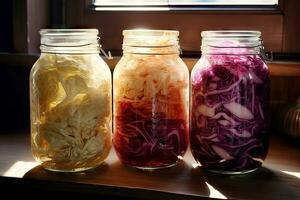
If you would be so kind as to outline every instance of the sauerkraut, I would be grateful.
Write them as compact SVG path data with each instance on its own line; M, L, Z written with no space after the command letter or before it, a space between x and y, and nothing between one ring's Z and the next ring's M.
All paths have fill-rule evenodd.
M122 162L130 166L141 168L158 168L170 166L176 164L179 158L183 157L188 145L188 93L189 77L187 68L177 54L165 55L129 54L125 54L116 67L114 74L114 134L113 141L118 156Z
M213 171L228 173L240 172L253 170L259 167L262 163L266 156L268 147L269 103L269 73L267 67L262 58L258 55L234 55L203 55L193 70L191 77L192 88L191 123L191 148L194 158L201 164L203 168ZM232 53L242 53L238 50L234 49Z
M34 156L46 169L61 171L78 171L99 165L107 156L111 147L111 77L110 72L106 65L97 55L70 55L48 54L42 54L41 58L37 61L32 70L31 76L31 106L32 140L32 151Z

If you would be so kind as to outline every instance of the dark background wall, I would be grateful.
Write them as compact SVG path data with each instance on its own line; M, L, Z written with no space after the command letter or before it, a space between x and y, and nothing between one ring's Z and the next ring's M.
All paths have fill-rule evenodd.
M13 1L11 0L3 0L5 1L0 1L0 23L1 27L0 34L0 52L12 52L13 50Z
M30 56L26 55L18 55L0 54L0 131L7 130L29 130L29 76L31 68L34 63L38 57L33 55Z

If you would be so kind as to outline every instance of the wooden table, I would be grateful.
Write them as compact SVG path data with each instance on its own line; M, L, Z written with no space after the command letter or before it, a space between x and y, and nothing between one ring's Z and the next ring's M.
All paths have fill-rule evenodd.
M50 172L43 169L35 164L30 151L30 139L29 134L19 133L2 134L0 136L0 183L8 188L22 189L28 191L42 191L61 192L110 197L122 197L128 199L188 199L209 198L250 199L300 199L300 146L288 142L284 139L277 136L271 138L270 150L266 161L263 167L252 173L244 175L230 176L219 175L208 173L195 166L195 162L189 152L184 158L184 161L175 167L167 169L152 171L142 171L123 166L118 160L113 150L104 164L97 168L89 171L78 173L60 173Z

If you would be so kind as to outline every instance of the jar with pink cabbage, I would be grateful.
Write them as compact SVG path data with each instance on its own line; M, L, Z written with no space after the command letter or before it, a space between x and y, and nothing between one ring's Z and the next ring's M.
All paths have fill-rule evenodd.
M123 46L123 56L117 65L114 71L113 86L114 116L114 128L113 143L117 154L121 162L129 166L142 169L152 169L163 168L173 166L181 160L187 149L188 143L188 125L189 75L187 67L179 56L178 31L154 30L125 30L123 33L124 37Z
M202 56L193 69L191 75L191 121L190 136L192 153L195 159L203 169L213 172L227 174L239 174L253 171L261 166L267 154L268 148L269 116L269 101L270 81L268 68L264 60L263 52L264 52L261 35L260 31L205 31L201 33L202 39Z

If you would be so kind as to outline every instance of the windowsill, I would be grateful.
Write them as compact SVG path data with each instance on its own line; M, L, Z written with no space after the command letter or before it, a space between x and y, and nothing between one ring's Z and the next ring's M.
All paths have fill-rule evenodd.
M210 198L249 199L282 199L283 197L289 199L300 199L300 193L299 189L300 185L300 150L297 145L289 143L285 138L273 135L271 136L269 153L263 167L252 173L244 175L228 176L224 176L208 173L199 168L195 162L189 150L181 163L172 168L153 171L143 171L132 169L121 164L113 150L106 161L96 169L80 173L64 173L50 172L43 169L35 163L30 150L30 134L27 132L18 133L0 133L0 142L0 182L4 193L13 187L15 191L21 190L30 194L35 191L42 192L51 192L48 194L63 193L71 193L90 195L103 195L111 197L145 199L189 199Z

